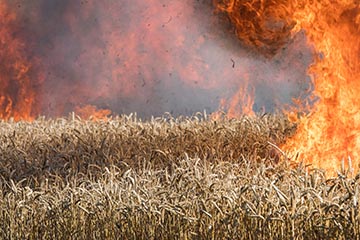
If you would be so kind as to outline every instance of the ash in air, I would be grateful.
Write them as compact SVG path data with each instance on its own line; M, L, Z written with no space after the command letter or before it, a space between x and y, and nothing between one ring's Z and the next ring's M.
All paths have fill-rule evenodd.
M135 112L141 117L158 116L170 111L174 116L194 114L199 111L213 112L218 110L221 99L229 100L244 85L254 96L254 111L274 111L290 104L293 98L305 98L311 89L310 81L306 71L312 60L312 50L307 46L305 34L299 33L273 57L269 59L244 47L234 34L226 19L214 13L214 8L209 1L183 0L127 0L117 1L105 0L101 1L59 0L17 1L17 3L7 0L12 8L17 12L18 34L27 43L26 52L35 60L33 70L41 73L44 79L34 87L42 115L51 116L62 116L78 107L93 105L100 109L109 109L115 114Z

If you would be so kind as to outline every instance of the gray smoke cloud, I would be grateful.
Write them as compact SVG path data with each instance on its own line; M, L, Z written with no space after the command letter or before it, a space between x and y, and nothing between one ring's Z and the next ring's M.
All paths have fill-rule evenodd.
M42 105L42 114L50 116L60 116L72 111L77 106L94 105L101 109L109 109L115 114L135 112L141 117L158 116L170 111L174 116L194 114L199 111L213 112L218 110L220 99L229 99L248 81L247 89L254 94L254 110L271 112L278 110L291 103L292 98L305 98L312 87L306 70L312 61L312 49L307 45L305 33L299 33L275 56L269 59L243 46L236 37L226 20L214 14L214 10L210 1L183 0L129 0L115 1L45 0L12 2L8 1L19 14L19 24L22 25L23 37L29 44L29 54L34 55L39 59L38 69L44 73L44 81L38 87L38 96Z

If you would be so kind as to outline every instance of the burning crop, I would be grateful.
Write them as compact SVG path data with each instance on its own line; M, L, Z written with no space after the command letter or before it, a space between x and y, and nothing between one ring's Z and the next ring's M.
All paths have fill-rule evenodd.
M0 167L2 198L0 202L2 218L0 237L5 238L73 237L78 238L96 237L111 238L117 233L125 238L158 238L164 234L169 238L227 238L244 236L251 238L355 238L359 235L358 196L358 181L360 138L359 94L360 52L360 6L358 1L343 0L297 1L273 0L167 0L76 1L68 0L4 1L0 3ZM27 220L33 224L27 230L24 226ZM21 217L12 221L12 215ZM245 226L257 226L249 230Z
M281 147L295 157L299 152L298 160L333 171L343 159L350 159L357 170L358 149L357 82L359 67L359 4L354 1L265 1L217 0L212 3L205 1L172 1L168 3L154 0L145 2L139 1L124 1L120 3L87 1L38 1L34 3L3 1L0 8L1 34L1 62L0 117L30 120L40 115L59 117L74 111L85 117L94 114L100 118L113 114L137 112L141 117L157 116L169 111L175 116L192 114L205 109L209 112L226 111L229 117L239 117L243 114L252 115L257 111L267 112L284 111L294 120L299 121L298 134ZM240 41L231 36L232 27Z

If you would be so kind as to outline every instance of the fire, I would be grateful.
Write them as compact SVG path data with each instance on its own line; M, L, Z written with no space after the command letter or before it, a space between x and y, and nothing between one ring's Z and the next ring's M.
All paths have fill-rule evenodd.
M90 119L95 121L100 120L104 120L108 119L108 118L111 113L112 112L108 109L97 109L97 107L92 105L85 105L87 106L80 107L76 107L75 109L75 113L79 116L84 119Z
M293 11L291 7L291 1L283 0L260 1L258 0L253 1L235 0L214 0L215 4L218 10L227 13L231 21L235 27L237 36L247 45L255 48L255 49L268 56L274 55L289 39L291 35L291 30L295 24L294 20L292 19Z
M295 149L300 152L300 159L316 167L320 167L332 172L340 168L342 159L347 165L350 158L353 166L344 166L347 168L352 167L356 172L359 168L360 146L360 97L359 93L360 87L360 13L359 2L346 1L318 1L306 2L297 8L294 18L297 23L295 30L305 29L309 40L315 47L320 55L308 71L314 76L315 95L319 98L310 114L299 119L299 132L282 147L287 150L294 152Z
M0 2L0 74L0 82L1 86L0 91L0 119L8 119L11 117L17 120L21 119L32 120L38 109L34 106L35 98L35 93L31 79L31 71L32 65L30 61L23 50L25 45L21 38L16 35L16 14L10 11L4 2Z
M289 1L260 1L222 0L224 1L214 1L219 10L228 14L229 18L234 25L239 38L248 45L257 49L271 57L293 36L300 31L305 31L309 44L313 45L317 53L316 59L307 72L312 76L314 88L312 99L317 99L311 106L311 112L297 119L299 123L298 130L295 136L281 147L294 155L299 154L297 159L315 167L326 169L329 173L334 173L335 169L339 169L343 160L347 163L352 162L352 166L344 166L355 170L359 170L360 144L360 97L359 93L360 87L360 28L360 7L357 1L340 0L336 1L323 0L319 1L297 1L293 3ZM289 112L289 118L293 120L297 113ZM304 110L304 106L310 106L305 104L297 112Z
M254 101L254 92L250 89L249 88L249 80L246 74L245 77L245 81L239 86L237 91L229 100L225 99L224 98L220 100L220 110L212 114L212 118L215 119L219 119L224 112L228 118L237 118L242 116L243 115L251 116L255 116L255 113L253 109Z
M351 158L355 169L359 156L360 139L359 134L360 122L358 89L360 43L360 11L358 2L346 0L295 1L277 0L214 0L218 15L213 14L214 7L205 1L187 0L172 0L165 4L160 0L86 1L24 1L20 4L5 0L0 3L0 119L12 118L30 120L41 114L53 117L61 116L74 111L83 116L106 117L112 112L116 114L138 112L143 116L157 115L172 111L180 115L206 110L213 112L221 108L232 118L243 114L254 115L254 106L260 108L266 104L283 109L287 99L295 98L298 108L289 114L289 118L298 121L298 133L281 148L295 155L299 151L299 160L330 171L340 166L341 160ZM235 43L220 20L219 15L225 15L235 28L236 34L243 44ZM314 49L315 60L306 73L309 60L300 51ZM306 88L298 80L305 82L310 75L313 86ZM302 35L306 36L306 46L297 43Z

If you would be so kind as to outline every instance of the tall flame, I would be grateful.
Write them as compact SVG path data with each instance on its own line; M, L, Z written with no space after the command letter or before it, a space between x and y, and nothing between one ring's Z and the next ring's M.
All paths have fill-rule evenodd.
M294 15L297 25L294 31L305 29L310 42L313 43L319 54L316 62L311 67L308 72L314 75L314 93L319 99L316 103L313 110L309 115L301 117L299 122L298 133L283 146L284 149L294 152L295 149L300 152L300 159L316 167L324 168L331 172L340 168L342 159L348 164L348 158L352 159L354 169L358 170L360 151L360 81L360 13L359 2L346 0L338 1L322 1L305 2L297 7Z
M328 0L312 1L294 1L272 0L268 1L256 0L251 1L243 0L216 0L215 3L219 10L226 13L236 29L237 34L242 41L271 57L299 31L305 31L309 42L316 49L317 55L316 59L308 71L312 78L314 89L312 99L316 99L315 103L309 104L312 108L310 114L300 117L297 134L282 147L289 152L299 153L299 160L316 167L324 168L330 172L340 168L342 160L352 159L353 169L358 170L360 143L360 85L360 12L359 1L342 0L332 1ZM294 114L289 112L289 118L293 118ZM301 112L307 104L297 110Z
M35 95L34 90L30 80L31 63L30 62L23 51L25 44L15 33L16 26L14 23L17 15L10 11L4 2L0 2L0 74L0 119L7 119L12 117L16 120L22 119L31 120L37 112L35 105L34 107Z

